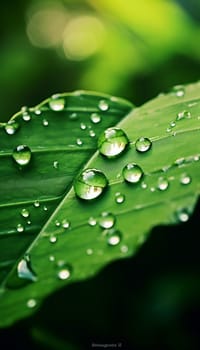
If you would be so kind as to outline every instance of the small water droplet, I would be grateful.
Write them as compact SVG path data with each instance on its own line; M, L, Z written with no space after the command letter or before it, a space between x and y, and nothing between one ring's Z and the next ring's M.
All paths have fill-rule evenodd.
M60 280L65 280L69 278L70 278L72 269L70 265L64 263L63 265L62 263L62 266L58 271L57 275Z
M176 159L174 163L175 165L180 166L184 164L185 163L185 159L183 156L182 158Z
M50 124L49 123L47 119L43 119L42 124L44 124L42 125L46 127Z
M187 174L185 173L181 175L180 179L180 183L184 185L190 184L191 182L191 177Z
M175 127L176 125L175 121L171 121L170 124L171 127Z
M62 226L64 229L68 229L70 226L70 221L66 219L65 218L62 222Z
M36 307L37 303L37 301L36 300L32 298L33 299L29 299L27 302L27 306L28 308L32 308Z
M92 123L96 124L100 122L101 122L101 116L100 115L96 113L92 113L90 118L92 122Z
M179 221L183 222L187 222L189 219L189 214L187 209L182 209L177 212L177 216L179 220Z
M182 111L178 113L176 119L177 121L188 118L191 118L191 113L185 110L183 111Z
M88 224L91 226L95 226L97 222L95 218L94 217L90 217L88 221Z
M99 152L103 155L109 158L115 157L121 154L126 148L129 143L128 137L127 136L123 130L119 128L107 128L100 136L98 140L98 144Z
M31 120L31 117L29 113L25 112L24 112L22 116L23 120L26 121L26 122Z
M21 166L27 166L29 163L31 159L31 151L29 147L25 145L18 145L13 151L13 152L12 156L16 163Z
M169 184L168 180L167 179L163 177L159 177L158 181L157 186L159 190L164 191L168 188Z
M41 110L37 108L38 109L34 109L36 110L34 111L36 115L39 115L43 112Z
M77 196L82 199L89 200L99 197L102 193L103 191L106 187L108 183L108 181L106 177L100 170L94 169L87 169L82 172L75 180L74 185L74 189Z
M90 137L95 137L96 135L94 131L92 130L90 130L89 133Z
M31 225L31 221L29 219L27 222L28 225Z
M173 87L171 91L178 97L183 97L185 94L185 89L183 85L177 85Z
M34 203L34 206L37 207L35 208L40 207L40 202L36 200Z
M53 167L56 169L60 168L59 167L59 162L58 161L54 161L53 163Z
M44 206L43 209L45 211L49 210L48 209L47 206Z
M8 135L12 135L16 133L19 129L19 123L14 120L10 120L5 126L5 130Z
M19 278L29 280L35 282L37 280L37 276L36 275L32 269L31 265L30 256L26 254L22 260L21 259L17 266L17 274Z
M151 140L145 137L141 137L137 139L135 143L135 147L137 151L142 153L145 152L149 151L152 146L152 144Z
M100 227L105 228L103 229L108 229L113 227L115 223L116 220L113 214L111 213L106 212L102 212L100 217L98 221Z
M76 142L78 146L82 146L83 142L80 138L77 138Z
M129 163L123 168L122 172L124 180L125 180L130 183L138 183L141 179L143 175L144 174L142 169L141 168L141 167L134 163Z
M55 256L51 255L49 257L49 261L54 262L55 260Z
M24 208L24 209L21 210L21 215L25 218L29 217L30 214L28 210Z
M54 111L60 111L64 110L65 105L65 101L64 98L59 97L59 95L53 95L50 101L49 102L49 107Z
M99 103L99 105L98 105L100 110L103 111L107 111L109 109L109 105L107 101L103 100L102 99Z
M83 130L85 130L87 128L86 124L82 123L80 125L80 129Z
M166 132L171 132L172 130L169 126L166 130Z
M119 204L123 203L125 200L125 195L119 192L118 191L115 195L115 202Z
M69 119L74 120L78 119L78 114L75 112L74 112L69 115Z
M144 182L141 183L141 188L146 189L147 188L147 184Z
M61 224L57 219L55 222L55 224L58 228Z
M24 229L23 225L19 224L17 226L17 231L20 233L24 231Z
M110 230L106 230L104 233L106 236L107 237L107 241L108 245L113 246L114 246L118 245L121 241L122 235L120 231L118 230L113 229L109 229Z
M88 255L92 255L93 254L93 250L90 248L89 247L86 251L87 256Z
M128 251L128 246L124 245L123 245L120 247L120 251L123 253L127 253Z
M57 241L57 237L53 235L51 235L49 239L50 243L56 243Z
M150 187L150 191L153 192L155 192L155 187Z

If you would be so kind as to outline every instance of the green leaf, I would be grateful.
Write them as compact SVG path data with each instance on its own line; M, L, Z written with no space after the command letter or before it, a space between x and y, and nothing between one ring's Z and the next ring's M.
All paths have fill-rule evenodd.
M131 256L145 240L153 227L162 224L172 224L187 221L192 213L200 191L199 179L200 161L200 148L199 144L200 122L199 116L200 110L200 83L176 88L168 94L160 96L141 107L134 110L116 126L125 132L130 140L129 145L118 157L110 158L101 155L98 151L84 167L97 169L104 173L108 180L109 184L106 190L97 199L84 201L76 197L73 186L68 192L26 252L31 261L22 261L21 266L29 267L26 271L30 280L35 281L20 287L19 278L17 281L15 269L7 276L2 287L2 301L1 305L2 325L9 324L15 320L25 316L36 310L43 298L66 284L84 279L92 276L107 263L116 259ZM139 168L132 167L138 171L133 179L139 178L137 183L129 183L123 179L123 174L127 177L126 166L133 163L137 164ZM145 146L140 139L140 152L137 139L147 138ZM99 143L100 148L104 140L102 136ZM71 223L68 228L63 227L67 222ZM117 139L122 145L121 136ZM144 175L140 177L140 169Z
M33 108L23 107L21 111L11 118L10 122L0 124L0 168L1 178L0 187L1 191L0 204L0 281L3 289L11 269L16 266L33 243L42 228L72 185L73 178L89 159L96 149L97 138L103 129L116 123L134 107L131 103L122 99L92 92L76 91L77 92L55 95ZM11 316L0 317L2 325L7 324L21 317L21 311L17 311ZM15 149L22 144L29 147L31 153L27 155ZM18 278L9 287L18 288ZM28 277L35 280L34 273ZM24 265L29 265L29 261L24 261ZM1 301L4 305L4 294ZM16 290L12 296L16 295Z

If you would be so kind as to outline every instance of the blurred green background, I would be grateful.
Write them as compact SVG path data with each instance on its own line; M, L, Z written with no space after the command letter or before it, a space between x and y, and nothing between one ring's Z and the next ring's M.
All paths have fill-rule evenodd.
M64 0L16 0L1 4L0 19L1 44L0 59L1 122L7 120L24 105L33 106L54 93L80 89L95 90L127 98L138 106L163 91L168 91L172 85L197 81L200 77L200 0ZM200 287L199 268L200 264L199 249L199 204L193 216L187 223L172 227L157 227L135 257L114 263L104 269L93 279L67 287L47 299L39 312L31 318L20 322L8 329L0 332L1 343L6 342L8 349L14 341L14 349L86 350L93 348L92 343L115 344L120 349L172 349L191 350L200 348Z

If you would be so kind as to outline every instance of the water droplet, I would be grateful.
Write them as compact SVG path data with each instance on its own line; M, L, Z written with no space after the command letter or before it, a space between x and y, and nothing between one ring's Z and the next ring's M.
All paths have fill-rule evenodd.
M17 227L17 231L20 233L24 231L24 227L20 224L18 224Z
M179 220L179 221L183 222L187 222L189 219L189 214L187 209L182 209L177 212L177 216Z
M93 254L93 250L90 248L89 247L86 251L87 256L88 255L92 255Z
M135 143L135 147L137 151L142 153L150 150L150 149L152 145L152 144L151 140L145 137L141 137L137 139Z
M185 94L185 89L183 85L177 85L172 88L172 93L173 93L178 97L183 97Z
M175 121L171 121L170 124L171 127L175 127L176 125Z
M48 209L47 206L44 206L43 209L45 211L49 210Z
M27 302L27 306L28 308L32 308L36 307L37 303L37 301L36 300L32 298L33 299L29 299Z
M169 126L166 130L166 132L171 132L172 130Z
M147 188L147 184L144 182L141 183L141 188L146 189Z
M128 251L128 246L124 245L120 247L120 251L123 253L127 253Z
M14 120L10 120L5 126L5 130L7 134L12 135L16 133L18 131L19 127L19 123L18 123Z
M191 118L191 113L185 110L180 112L177 114L176 120L178 121L182 119Z
M89 133L90 137L95 137L96 135L94 131L92 130L90 130Z
M51 255L49 257L49 261L54 262L55 260L55 256Z
M100 122L101 120L101 116L96 113L92 113L90 118L92 122L92 123L96 124Z
M29 280L35 282L37 280L37 276L36 275L32 269L31 264L30 257L29 255L25 255L23 259L18 263L17 268L17 273L18 277L24 279Z
M25 218L29 217L30 214L28 210L24 208L24 209L21 210L21 215Z
M109 109L109 105L107 101L103 100L102 99L99 103L99 105L98 105L100 110L103 111L107 111Z
M49 125L49 123L47 119L43 119L42 123L44 127L45 125L45 127Z
M64 229L68 229L70 226L70 221L65 219L62 221L62 226Z
M54 95L49 102L49 107L54 111L61 111L63 110L65 106L65 102L64 98L59 97L59 95Z
M107 128L100 136L98 140L98 144L99 152L103 155L109 158L115 157L122 153L128 145L129 141L127 136L123 130L119 128Z
M168 180L167 179L163 177L159 177L158 181L157 186L159 190L164 191L168 188L169 184Z
M106 212L102 212L101 215L101 216L98 221L100 227L105 228L103 229L108 229L113 227L115 223L116 220L113 214L111 213Z
M31 117L29 113L28 112L24 112L22 116L23 120L26 121L26 122L31 120Z
M64 280L68 279L71 275L71 273L72 269L70 265L64 263L60 265L63 266L59 269L57 275L60 280Z
M58 161L54 161L53 163L53 167L56 169L60 168L59 167L59 162Z
M21 166L25 166L28 165L31 159L31 151L29 147L25 145L18 145L13 151L13 155L12 153L13 158L17 164Z
M78 146L82 146L83 143L81 139L79 138L77 138L76 142Z
M150 191L153 192L155 192L155 187L150 187Z
M36 208L40 206L40 202L36 200L34 203L34 205Z
M81 130L84 130L88 127L83 123L81 123L80 126Z
M78 114L74 112L69 115L69 119L74 120L78 119Z
M118 230L113 229L109 229L104 232L105 236L106 234L107 240L108 245L113 246L115 246L119 244L121 240L122 236L121 232Z
M31 223L30 219L29 221L28 219L27 224L30 225Z
M143 175L143 169L142 171L141 167L134 163L129 163L123 168L122 172L124 179L125 180L130 183L138 183L141 179Z
M108 181L106 177L100 170L94 169L87 169L82 172L75 180L74 184L74 188L75 192L78 197L86 200L90 200L98 197L102 194L103 190L107 187Z
M37 108L38 109L34 109L36 110L34 111L36 115L39 115L43 112L41 110Z
M55 224L58 228L61 224L57 219L55 222Z
M88 221L88 224L91 226L95 226L97 222L95 218L94 217L90 217Z
M123 193L117 192L115 195L115 202L119 204L123 203L125 200L125 195L121 194Z
M53 235L51 235L49 239L50 243L56 243L57 241L57 237Z
M191 177L187 174L185 173L181 175L180 180L181 184L186 185L191 183Z

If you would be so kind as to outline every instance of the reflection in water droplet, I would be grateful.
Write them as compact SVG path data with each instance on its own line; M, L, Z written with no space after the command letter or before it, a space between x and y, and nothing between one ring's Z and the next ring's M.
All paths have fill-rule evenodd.
M90 217L88 221L88 224L91 226L95 226L97 222L95 218L94 217Z
M32 308L36 307L37 303L35 299L29 299L27 302L27 306L28 308Z
M23 166L27 166L29 163L31 159L31 151L29 147L25 145L18 145L13 151L13 155L12 153L13 158L18 165Z
M164 191L168 188L169 184L168 180L167 179L163 177L159 177L158 181L157 186L159 190Z
M43 119L42 123L44 127L45 125L45 127L49 125L49 123L47 119Z
M171 91L178 97L183 97L185 94L185 89L183 85L177 85L173 87Z
M108 245L113 246L114 246L118 245L121 241L122 235L120 231L118 230L113 229L109 229L109 230L104 231L104 233L106 236Z
M138 183L141 179L143 175L143 170L137 164L133 163L129 163L123 168L122 173L124 180L125 180L130 183Z
M186 185L191 183L191 177L187 174L185 173L181 175L180 180L181 184Z
M33 270L32 271L30 257L31 256L27 255L18 263L17 268L17 273L18 277L24 279L29 280L35 282L37 279L37 277Z
M85 170L75 179L74 184L74 189L77 196L82 199L89 200L96 198L101 195L103 191L106 187L108 183L108 181L105 175L100 171L96 169L88 169L86 170Z
M98 144L99 152L103 155L109 158L115 157L122 153L126 148L129 142L128 138L124 131L122 129L118 128L107 128L100 136L98 140Z
M92 123L96 124L100 122L101 120L101 116L96 113L92 113L90 118L92 122Z
M151 140L145 137L141 137L137 139L135 143L135 147L137 151L142 153L145 152L149 151L152 145L152 144Z
M99 103L99 105L98 105L100 110L103 111L107 111L109 109L109 105L107 101L103 100L102 99Z
M68 229L70 226L70 221L69 221L65 219L62 221L62 226L64 229Z
M10 120L5 126L5 130L7 134L12 135L16 133L19 129L19 123L18 123L14 120Z
M20 224L18 224L17 227L17 231L20 233L24 231L24 227Z
M54 111L61 111L63 110L65 106L65 102L64 98L60 98L58 95L54 95L49 102L49 107Z
M113 213L103 212L102 211L101 216L98 221L100 227L101 227L105 229L112 228L114 225L116 220L113 214L111 214Z
M115 195L115 202L119 204L123 203L125 200L125 195L121 194L123 193L117 192Z
M30 214L28 210L24 208L24 209L21 210L21 215L25 218L29 217Z
M185 110L180 112L177 114L176 120L178 121L182 119L189 118L191 118L191 113Z

